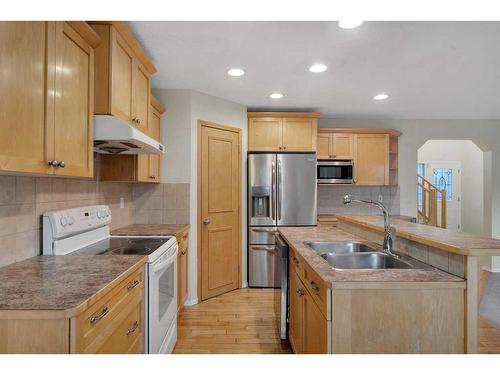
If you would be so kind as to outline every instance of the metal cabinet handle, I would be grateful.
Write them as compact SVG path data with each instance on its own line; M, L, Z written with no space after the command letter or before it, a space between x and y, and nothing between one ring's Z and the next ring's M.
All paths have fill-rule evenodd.
M126 335L128 336L135 332L139 325L139 322L137 321L135 321L131 327L127 329Z
M204 223L202 224L208 225L210 223L210 219L207 217L205 218L204 218L202 222Z
M64 168L66 164L65 163L64 161L60 161L58 164L58 167Z
M59 165L59 161L58 161L54 159L55 160L48 161L48 165L54 167L60 166Z
M297 291L297 293L299 296L303 296L304 294L304 290L302 288L298 288Z
M311 281L310 284L311 288L315 293L319 293L320 291L320 289L318 285L313 281Z
M150 175L149 178L152 179L156 179L156 176L152 175Z
M139 280L135 279L137 280L135 280L127 285L127 290L130 290L134 288L140 283Z
M101 320L103 318L109 313L109 309L108 307L104 307L99 314L92 317L91 316L90 322L91 324L95 324Z
M277 233L279 232L275 229L258 228L252 228L251 231L255 232L274 233L272 234Z

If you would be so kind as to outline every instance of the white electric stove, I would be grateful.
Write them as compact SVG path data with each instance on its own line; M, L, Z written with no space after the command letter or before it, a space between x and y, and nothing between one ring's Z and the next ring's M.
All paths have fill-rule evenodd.
M145 316L148 317L145 329L145 353L172 353L177 337L177 260L178 244L175 236L111 236L109 227L112 218L110 208L104 205L73 208L44 213L42 221L43 235L43 255L148 255L148 261L146 267L146 291Z

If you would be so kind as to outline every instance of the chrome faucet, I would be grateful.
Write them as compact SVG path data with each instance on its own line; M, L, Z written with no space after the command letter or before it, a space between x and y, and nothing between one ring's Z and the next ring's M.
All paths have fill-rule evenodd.
M365 203L376 205L378 207L382 210L384 219L384 232L383 249L389 254L395 257L399 256L393 253L393 239L395 228L390 226L390 216L389 212L386 207L382 203L375 201L371 200L353 199L352 195L345 195L343 199L343 204L348 205L352 203L352 202Z

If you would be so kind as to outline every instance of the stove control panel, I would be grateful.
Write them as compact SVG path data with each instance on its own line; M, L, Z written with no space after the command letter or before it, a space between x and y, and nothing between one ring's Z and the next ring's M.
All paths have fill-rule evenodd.
M42 221L44 233L51 233L53 240L79 233L90 231L94 229L108 225L112 220L111 211L107 205L97 205L95 206L89 206L72 208L63 210L44 213Z

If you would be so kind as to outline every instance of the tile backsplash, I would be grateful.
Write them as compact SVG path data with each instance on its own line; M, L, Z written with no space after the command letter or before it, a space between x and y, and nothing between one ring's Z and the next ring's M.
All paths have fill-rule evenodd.
M88 205L105 204L110 206L112 213L112 229L136 223L172 224L189 222L189 183L183 184L139 184L106 182L102 181L68 178L12 176L0 175L0 267L40 254L41 248L41 216L43 212ZM120 198L123 198L123 208L120 208Z
M140 184L133 185L134 216L136 224L189 224L189 213L190 183L163 183L158 185Z
M354 203L348 206L343 204L343 196L347 194L351 194L356 198L361 199L378 201L380 196L382 198L381 202L387 207L392 215L396 215L400 213L400 198L399 187L395 186L365 186L367 187L355 186L325 185L318 185L317 206L318 215L347 214L381 214L380 209L373 205Z

